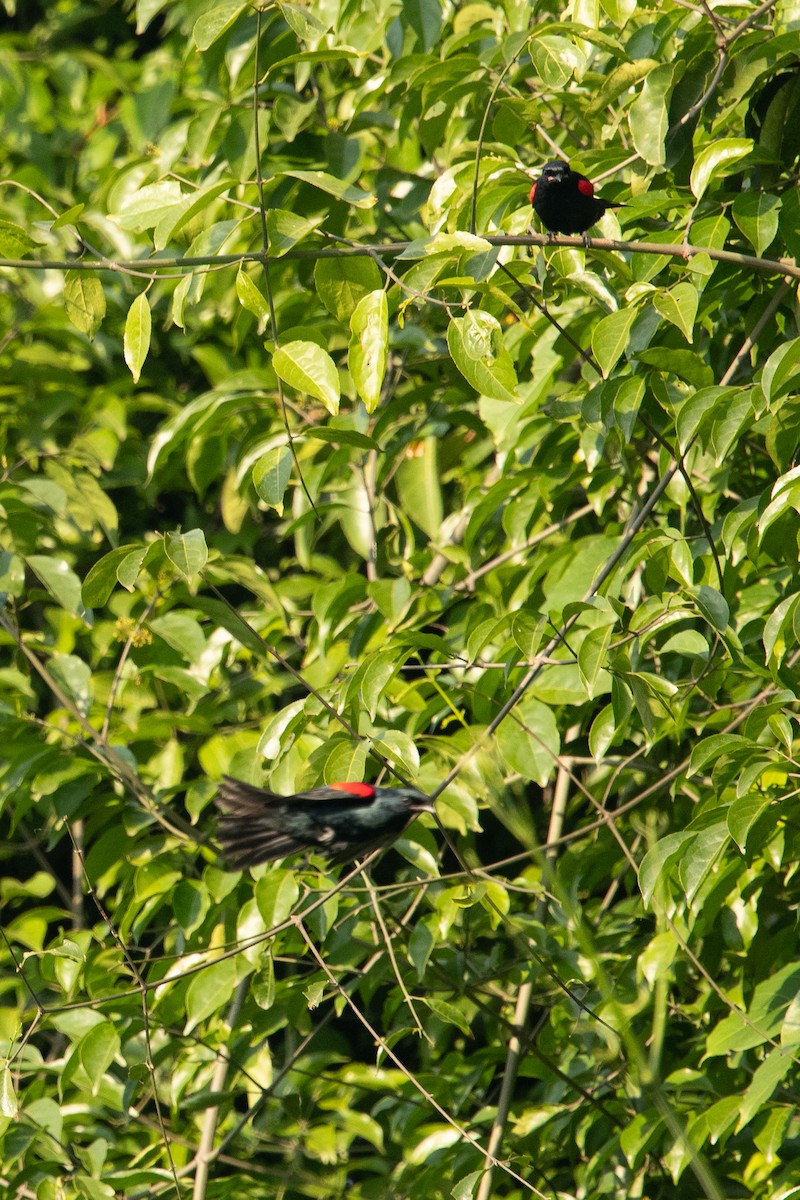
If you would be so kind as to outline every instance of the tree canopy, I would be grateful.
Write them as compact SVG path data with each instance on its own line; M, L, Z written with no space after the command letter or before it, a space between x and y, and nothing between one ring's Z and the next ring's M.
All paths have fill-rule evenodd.
M285 2L6 0L0 52L4 155L0 164L0 783L3 921L0 945L0 1181L8 1196L49 1200L132 1198L426 1200L790 1197L799 1192L800 953L797 942L800 445L800 5L768 3L326 0ZM301 858L234 873L218 854L213 796L224 773L288 794L342 779L418 786L437 803L362 870ZM618 207L582 239L546 236L527 199L538 167L560 157Z

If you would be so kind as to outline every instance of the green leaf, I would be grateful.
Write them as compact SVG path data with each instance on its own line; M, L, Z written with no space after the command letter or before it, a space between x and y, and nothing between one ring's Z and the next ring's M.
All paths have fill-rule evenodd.
M590 699L594 697L595 689L600 672L606 665L607 654L614 627L609 624L588 631L581 642L578 651L578 664L581 676Z
M772 973L756 986L746 1012L746 1021L737 1010L721 1020L711 1029L706 1042L706 1049L703 1061L716 1056L743 1051L763 1044L777 1035L782 1025L784 1016L800 989L800 965L790 962Z
M629 307L610 314L597 322L592 334L592 350L605 376L607 376L627 348L631 329L636 316L635 308Z
M362 300L381 291L382 278L379 269L371 259L354 257L337 259L319 259L314 268L314 280L319 297L330 313L343 324L351 326L351 320Z
M350 206L363 209L372 208L377 202L376 197L342 181L324 171L287 170L275 174L295 178L329 194Z
M695 835L689 831L683 830L665 835L646 853L639 869L639 886L645 906L650 906L656 887L663 884L669 876L672 868L681 858L687 846L691 842Z
M143 291L134 300L129 309L126 320L123 343L125 361L131 372L134 382L139 382L142 367L149 351L151 335L151 314L146 295Z
M364 295L357 304L350 318L351 337L349 349L348 364L357 391L365 406L368 413L372 413L378 405L385 375L388 353L388 305L385 291L379 290Z
M593 720L589 734L589 745L590 751L596 762L601 762L612 743L617 732L617 726L615 718L613 705L609 704L604 707Z
M421 527L429 537L436 538L440 530L444 510L438 454L438 444L436 438L428 438L409 447L397 471L397 485L400 498L407 515Z
M320 216L301 217L290 211L277 208L269 208L266 215L267 232L270 255L280 257L310 234L322 224L324 218Z
M503 343L501 328L495 317L481 310L474 310L459 318L453 318L448 328L448 343L455 365L470 385L482 395L501 401L518 403L517 380L511 357Z
M665 141L669 128L669 103L675 83L683 72L682 66L669 63L658 65L652 61L639 94L630 107L628 120L634 145L641 158L651 166L658 167L665 163ZM624 64L623 68L638 77L644 64Z
M135 550L140 549L130 544L126 544L111 551L95 562L85 577L81 590L81 600L85 607L101 607L106 603L117 584L117 567ZM143 555L146 548L141 548Z
M693 343L693 328L699 302L698 291L692 284L685 282L676 284L668 290L658 292L653 298L653 306L665 319L680 329L689 343Z
M231 1004L234 991L239 981L240 971L236 959L226 958L211 962L193 976L187 990L185 1003L186 1019L184 1034L188 1035L203 1021L215 1014L224 1017Z
M195 22L193 29L193 40L198 50L202 52L207 50L234 24L240 13L246 9L248 5L236 2L232 2L215 4Z
M323 771L323 777L326 783L345 782L352 781L359 782L363 779L368 753L368 748L365 742L354 742L349 739L344 739L335 745L325 761Z
M307 341L292 341L274 352L272 363L276 373L286 384L321 401L331 415L338 414L340 394L338 372L330 356L315 343Z
M293 458L290 447L280 446L261 456L253 469L253 482L260 499L267 505L276 509L279 514L283 513L285 491L292 472Z
M26 257L31 250L35 249L37 244L22 227L8 221L0 220L0 256L11 259L18 259Z
M106 312L106 301L102 285L97 277L84 271L67 271L65 278L64 291L65 311L71 323L91 341L99 330Z
M208 559L208 550L203 532L199 529L193 529L184 534L178 532L172 533L167 533L164 539L164 546L167 557L176 569L188 580L192 580L205 566Z
M120 1051L120 1039L111 1021L104 1020L92 1027L82 1040L78 1048L79 1060L88 1078L93 1095L97 1095L106 1071Z
M796 389L800 373L800 339L796 338L779 345L770 356L762 371L761 384L767 402L771 404L784 395Z
M254 315L260 323L265 324L269 321L269 306L266 298L249 276L240 266L236 279L236 294L243 307Z
M727 602L718 590L706 585L702 585L693 592L699 610L712 626L720 632L726 632L730 619L730 611Z
M735 198L731 209L734 221L746 238L751 242L757 255L761 256L775 238L778 230L781 202L780 197L762 192L744 192Z
M76 655L56 653L50 660L50 670L53 677L83 716L88 715L93 695L92 671L88 664Z
M287 2L287 0L279 0L278 6L283 17L300 39L308 41L318 41L330 27L331 21L325 19L324 14L316 15L309 8Z
M560 739L553 710L539 701L527 695L510 716L497 729L497 744L505 762L524 779L533 781L542 786L546 785L554 774L560 749Z
M559 89L565 86L574 74L580 77L585 66L586 58L577 41L568 38L541 33L535 30L528 44L529 53L537 75L548 88Z
M0 1116L13 1120L17 1120L18 1112L18 1105L11 1071L6 1064L0 1070Z
M702 199L711 182L720 175L728 174L745 158L753 151L753 143L751 139L738 137L719 138L707 145L696 155L690 178L691 191L698 200Z
M36 575L55 601L63 608L77 616L83 616L80 580L71 568L62 560L39 554L27 556L26 561L28 566Z
M464 1014L457 1005L447 1000L425 996L421 1000L438 1019L448 1025L453 1025L461 1030L466 1036L471 1037L470 1025Z
M381 450L380 445L375 439L358 431L340 426L322 426L310 427L303 432L306 438L328 442L340 445L348 445L367 450Z
M299 896L299 888L294 871L273 866L256 884L255 899L261 916L267 929L271 929L285 921L291 914Z
M187 613L169 612L162 616L153 618L149 623L149 628L164 640L186 659L188 663L193 664L198 662L206 648L206 640L199 622Z

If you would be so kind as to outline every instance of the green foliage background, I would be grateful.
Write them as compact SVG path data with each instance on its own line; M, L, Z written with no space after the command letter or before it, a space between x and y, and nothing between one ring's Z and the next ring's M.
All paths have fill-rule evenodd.
M7 3L0 48L4 156L0 168L0 695L3 923L0 950L0 1179L6 1195L47 1200L122 1196L424 1198L788 1197L800 1193L797 744L800 361L796 298L800 249L800 4L461 3L337 0L256 5L202 1ZM436 795L441 828L425 816L365 875L329 872L315 859L231 874L214 851L213 792L223 771L288 792L338 779L406 780ZM603 218L594 247L530 232L529 172L559 153L626 206Z

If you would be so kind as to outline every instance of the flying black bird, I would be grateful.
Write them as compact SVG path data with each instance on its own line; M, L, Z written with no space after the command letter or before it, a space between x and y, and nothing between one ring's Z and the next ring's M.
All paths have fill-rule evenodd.
M549 233L572 234L583 234L586 242L586 231L599 220L608 208L619 207L620 203L602 199L594 195L594 186L587 177L570 169L569 165L561 161L551 161L543 166L540 177L530 191L530 202L542 223Z
M359 782L338 783L285 797L224 775L215 800L220 812L218 834L225 860L235 869L275 860L303 851L317 851L334 863L348 862L394 840L417 813L434 811L433 802L421 792L410 788L375 787Z

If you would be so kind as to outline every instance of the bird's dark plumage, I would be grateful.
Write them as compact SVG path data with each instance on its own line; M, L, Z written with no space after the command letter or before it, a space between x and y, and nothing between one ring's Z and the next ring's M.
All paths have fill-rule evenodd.
M218 834L223 854L229 865L235 869L275 860L303 851L317 851L334 863L347 862L395 839L418 812L433 811L433 804L423 793L407 788L377 788L361 783L335 784L286 797L258 787L224 776L215 799L220 812Z
M619 207L620 203L602 199L594 195L594 186L587 177L570 169L569 164L559 161L544 164L540 177L531 189L530 201L541 222L550 233L571 234L583 234L600 219L608 208Z

